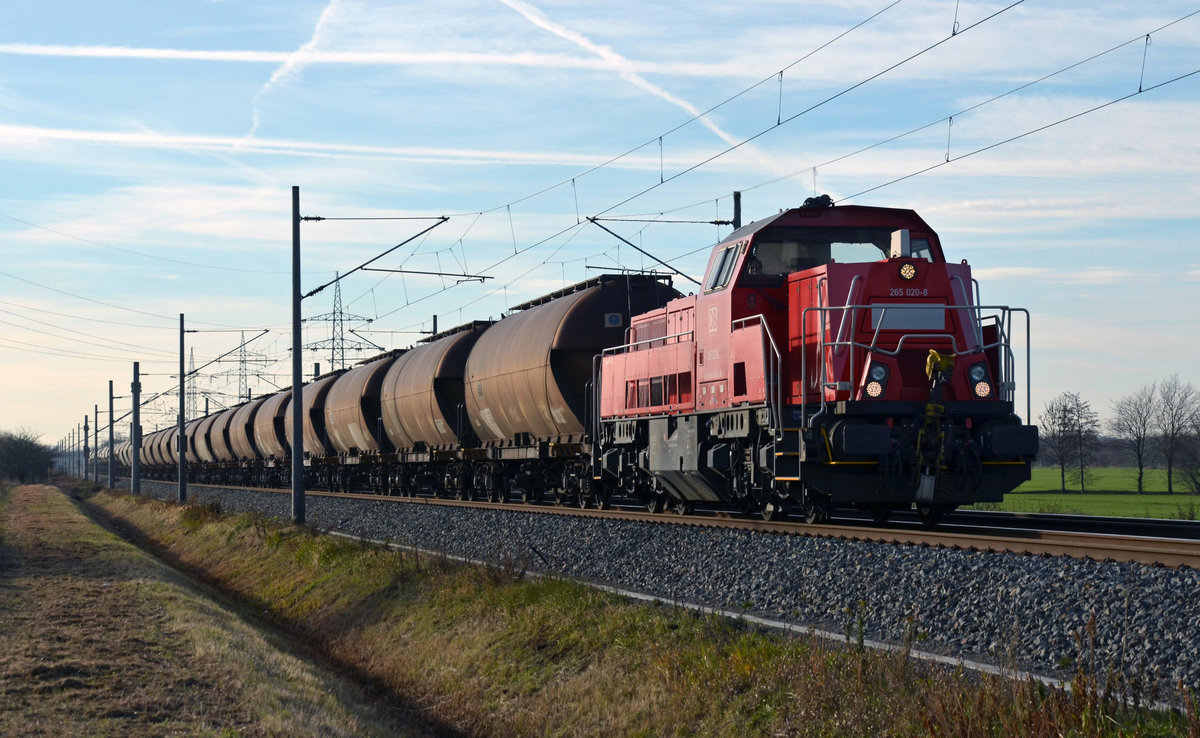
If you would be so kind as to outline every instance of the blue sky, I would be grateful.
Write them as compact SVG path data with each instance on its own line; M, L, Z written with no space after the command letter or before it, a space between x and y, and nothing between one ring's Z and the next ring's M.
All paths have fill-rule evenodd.
M846 203L915 208L940 233L948 258L972 263L985 303L1026 307L1033 314L1032 414L1061 390L1079 391L1104 416L1112 399L1174 372L1198 383L1200 295L1200 73L1200 7L1178 2L1025 2L1015 6L954 0L884 2L405 2L41 2L6 0L0 18L0 353L0 428L28 427L54 443L107 398L108 379L126 396L133 362L141 361L147 393L169 389L178 367L178 313L186 313L198 366L265 328L270 332L252 343L250 387L256 396L290 383L290 188L300 186L303 214L347 218L451 216L447 222L381 260L378 267L488 275L486 283L413 275L359 273L342 281L342 300L363 337L385 348L409 346L438 314L439 328L500 314L513 304L607 269L650 267L646 258L585 220L594 215L652 220L605 223L626 238L696 276L724 228L696 222L730 218L732 191L743 190L745 220L762 217L819 192ZM307 222L302 230L306 290L413 236L433 220ZM237 393L236 363L207 368L198 383L216 408ZM148 407L146 428L172 422L177 400ZM304 302L307 318L331 312L331 289ZM329 323L306 322L306 344L329 339ZM312 351L304 361L329 366L328 351Z

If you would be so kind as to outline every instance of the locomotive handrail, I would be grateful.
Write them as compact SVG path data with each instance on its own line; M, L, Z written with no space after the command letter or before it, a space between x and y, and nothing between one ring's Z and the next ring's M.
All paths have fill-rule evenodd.
M854 288L858 287L859 282L863 282L863 275L855 275L850 282L850 289L846 289L846 305L850 305L854 300ZM838 342L842 342L842 336L846 336L846 313L841 313L841 321L838 325ZM851 335L853 335L854 327L854 317L851 316L850 323ZM851 355L851 370L853 370L854 359ZM822 277L822 288L827 279Z
M960 276L954 275L951 279L952 282L957 284L960 290L962 301L967 304L962 307L969 314L974 313L973 319L971 324L977 344L982 345L983 343L981 325L982 317L978 303L978 299L973 306L971 299L972 295L963 282Z
M782 405L782 356L764 315L762 313L734 320L731 325L736 330L740 324L746 325L751 321L756 321L765 334L771 350L771 361L767 380L768 386L767 400L772 434L778 441L782 420L781 409ZM771 392L772 378L774 386Z
M1028 309L997 305L950 305L917 303L897 305L867 304L849 304L841 306L811 306L803 309L801 317L801 426L827 412L827 401L824 390L834 385L827 380L828 361L824 359L832 349L835 356L850 347L850 376L855 378L854 361L855 349L892 356L898 355L906 341L921 339L949 340L953 353L959 353L957 336L945 333L907 332L900 336L894 349L879 347L880 332L889 307L946 311L967 309L980 317L971 321L977 348L969 353L981 353L989 349L1000 349L999 376L994 378L998 394L1003 400L1015 402L1015 384L1012 379L1016 372L1016 361L1012 347L1012 315L1018 312L1025 315L1026 412L1025 423L1031 422L1031 360L1030 315ZM829 313L840 310L839 337L846 320L846 311L861 311L880 309L875 331L870 344L854 340L825 340L829 333ZM807 414L809 388L807 368L807 314L814 310L821 316L817 354L821 359L817 386L821 392L820 408L810 419ZM989 344L982 339L982 320L997 320L997 339ZM858 312L850 314L851 336L857 333ZM983 316L983 311L999 311Z
M668 339L677 339L683 336L692 336L694 341L694 330L643 340L636 342L623 344L603 349L600 355L616 354L625 350L631 349L635 347L650 343L661 342L665 343ZM678 340L674 342L677 344L683 342Z
M602 353L592 356L592 384L594 389L591 401L593 405L592 420L592 468L593 478L597 480L600 476L598 459L602 442L600 416L603 391L600 374L602 367Z

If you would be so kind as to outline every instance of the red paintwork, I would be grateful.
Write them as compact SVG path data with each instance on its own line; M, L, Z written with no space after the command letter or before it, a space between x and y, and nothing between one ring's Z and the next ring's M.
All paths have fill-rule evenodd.
M882 400L927 401L931 384L924 371L929 349L963 354L976 350L977 343L961 310L886 313L891 321L917 322L917 328L879 330L876 346L893 351L900 337L908 333L903 352L894 357L860 348L819 347L821 341L850 340L871 346L875 333L872 308L844 309L845 305L972 304L970 268L965 264L946 264L937 235L914 211L843 205L822 210L794 209L739 229L713 250L703 285L711 285L729 248L736 261L727 285L672 301L667 307L632 319L628 346L602 357L600 413L605 418L704 412L745 405L761 405L767 401L771 337L782 356L782 402L792 405L828 401L865 399L866 372L871 360L887 365L890 370ZM908 229L911 239L927 241L929 257L846 263L801 264L784 278L757 277L746 270L748 256L763 240L778 240L779 230L836 227ZM990 377L994 377L997 357L977 353L978 360L964 355L956 364L954 378L942 399L971 399L965 372L970 365L987 359ZM672 379L691 376L693 393L670 389ZM916 276L907 281L900 278L899 268L907 262L915 268ZM664 386L661 395L652 389L656 380ZM820 386L822 364L826 372L824 389ZM827 325L822 329L822 307Z

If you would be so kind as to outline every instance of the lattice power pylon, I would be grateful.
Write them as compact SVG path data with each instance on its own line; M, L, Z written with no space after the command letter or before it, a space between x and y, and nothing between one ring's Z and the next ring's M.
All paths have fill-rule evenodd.
M186 416L189 420L197 417L198 378L196 374L194 348L189 348L189 359L187 373L188 380L186 386L185 408Z
M330 349L330 372L346 368L346 348L356 351L365 349L384 350L380 346L365 340L345 339L345 325L346 321L371 322L370 318L346 313L343 308L341 297L340 281L334 281L334 303L332 312L305 319L305 322L328 322L332 324L331 335L329 339L308 344L302 347L306 350L317 350Z

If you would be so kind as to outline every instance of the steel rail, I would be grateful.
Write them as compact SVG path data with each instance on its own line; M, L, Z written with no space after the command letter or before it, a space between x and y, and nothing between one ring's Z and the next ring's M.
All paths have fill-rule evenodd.
M629 521L744 530L776 534L905 545L916 545L970 551L1015 553L1040 556L1063 556L1100 561L1132 562L1176 568L1185 567L1200 569L1200 539L1023 528L997 531L995 527L947 526L933 529L882 527L848 524L806 524L794 521L765 521L720 514L678 515L622 509L599 510L562 505L528 504L517 501L501 502L470 501L430 497L407 497L309 490L309 496L460 507L528 513L616 519ZM287 489L239 487L195 484L191 486L289 494Z

